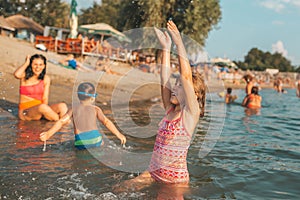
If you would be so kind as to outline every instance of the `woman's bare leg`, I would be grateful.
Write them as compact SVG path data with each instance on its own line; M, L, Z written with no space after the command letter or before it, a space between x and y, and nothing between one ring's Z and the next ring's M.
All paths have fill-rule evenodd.
M64 103L56 103L58 104L54 104L50 105L51 109L59 115L59 118L61 118L67 113L68 109L67 105Z
M64 103L57 103L59 104L54 104L50 106L45 104L41 104L19 112L19 118L23 120L29 120L27 121L35 120L39 120L44 116L47 120L52 121L57 121L63 116L67 113L68 108L66 104Z
M19 118L22 120L28 121L35 120L39 120L41 119L43 115L38 111L38 106L33 106L35 107L32 107L28 109L23 110L19 110Z
M45 104L41 104L30 108L23 111L19 111L19 113L20 119L29 121L34 120L40 120L43 116L48 120L52 121L56 121L59 120L59 115L51 109L51 107Z

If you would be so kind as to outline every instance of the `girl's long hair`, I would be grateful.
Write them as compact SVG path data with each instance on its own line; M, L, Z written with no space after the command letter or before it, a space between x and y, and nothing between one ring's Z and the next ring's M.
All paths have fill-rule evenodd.
M203 77L200 73L196 72L193 72L192 75L193 84L194 90L196 94L198 103L199 103L200 113L200 117L203 117L204 115L205 110L206 92L206 87L205 82Z

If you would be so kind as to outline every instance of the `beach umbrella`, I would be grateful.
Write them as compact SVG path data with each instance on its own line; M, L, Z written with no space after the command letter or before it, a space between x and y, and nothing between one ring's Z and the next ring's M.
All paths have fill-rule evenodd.
M78 26L78 18L76 9L77 5L77 4L76 0L72 0L71 3L71 7L69 19L69 23L71 31L69 37L70 38L77 38L77 34L78 34L77 30Z
M237 68L236 64L229 59L227 58L212 58L211 60L211 64L212 63L216 65L223 67L225 66L230 67Z
M102 36L101 40L103 40L104 35L105 36L109 36L116 37L119 41L123 41L130 42L132 41L124 34L120 32L111 26L105 23L98 23L94 24L91 24L81 25L79 28L80 31L84 31L88 33L89 34L98 34Z

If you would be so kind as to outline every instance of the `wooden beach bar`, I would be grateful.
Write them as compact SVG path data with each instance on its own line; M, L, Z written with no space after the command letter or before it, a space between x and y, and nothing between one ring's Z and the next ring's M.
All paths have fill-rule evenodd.
M109 25L104 23L93 24L83 25L79 27L79 31L78 38L69 38L63 39L62 32L68 32L67 28L63 30L53 27L46 27L45 30L44 35L37 35L35 38L35 45L44 45L47 50L63 54L83 55L107 58L118 61L127 62L131 53L130 51L122 47L121 43L131 42L129 38ZM59 37L52 37L49 33L49 29L57 31ZM90 35L90 38L86 37ZM84 37L81 35L85 35Z

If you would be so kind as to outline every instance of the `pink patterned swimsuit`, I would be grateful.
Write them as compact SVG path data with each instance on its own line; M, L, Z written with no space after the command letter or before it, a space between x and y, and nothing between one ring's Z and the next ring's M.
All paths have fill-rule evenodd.
M189 176L186 159L189 146L190 146L191 136L185 129L183 123L182 112L181 110L180 118L170 121L165 118L161 121L156 139L152 156L149 168L149 171L151 175L156 181L166 183L176 183L185 184L189 182Z

